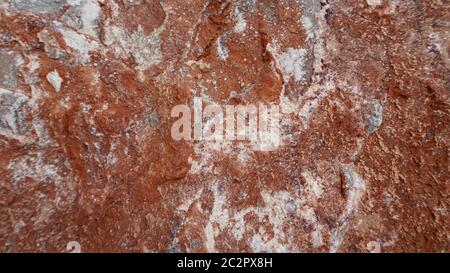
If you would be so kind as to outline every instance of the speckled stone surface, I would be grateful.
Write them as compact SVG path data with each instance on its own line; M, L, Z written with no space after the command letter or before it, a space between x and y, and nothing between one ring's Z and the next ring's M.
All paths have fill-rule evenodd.
M66 252L67 242L76 241L84 252L368 252L450 252L449 194L450 90L450 3L444 0L232 0L0 0L0 252ZM201 97L205 104L278 104L281 110L281 146L269 151L259 150L246 141L177 141L171 137L171 109L178 104L191 105L194 97Z

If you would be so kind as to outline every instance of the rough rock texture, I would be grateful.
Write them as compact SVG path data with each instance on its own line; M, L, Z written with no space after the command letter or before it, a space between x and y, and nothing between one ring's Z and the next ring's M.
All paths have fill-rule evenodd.
M375 241L383 252L425 251L450 252L449 214L450 4L445 0L232 0L39 0L0 0L0 250L4 252L64 252L69 241L79 241L82 251L215 252L243 251L266 252L368 252ZM194 97L221 104L273 103L281 106L282 146L270 151L261 151L246 142L175 141L169 133L174 120L170 115L172 107L179 104L191 104Z

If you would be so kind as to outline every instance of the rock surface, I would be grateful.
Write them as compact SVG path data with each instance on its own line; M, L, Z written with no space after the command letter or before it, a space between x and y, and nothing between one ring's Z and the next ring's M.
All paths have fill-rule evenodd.
M0 252L64 252L68 242L78 241L83 252L105 251L134 252L369 252L375 241L383 252L450 252L449 213L450 7L447 1L397 0L286 0L280 1L232 0L54 0L50 1L2 0L0 8ZM282 146L270 151L261 151L245 141L176 141L171 136L171 109L178 104L191 105L194 97L201 97L205 103L232 104L264 103L281 105Z

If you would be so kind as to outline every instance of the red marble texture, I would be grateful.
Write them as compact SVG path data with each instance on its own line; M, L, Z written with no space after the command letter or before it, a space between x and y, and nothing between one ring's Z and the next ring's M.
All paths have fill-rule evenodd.
M449 252L449 133L450 4L443 0L328 0L188 0L4 0L0 5L0 252L66 252L67 242L78 241L83 252ZM221 104L271 103L281 105L283 145L271 151L260 151L247 142L175 141L170 133L173 122L170 112L175 105L192 103L194 97Z

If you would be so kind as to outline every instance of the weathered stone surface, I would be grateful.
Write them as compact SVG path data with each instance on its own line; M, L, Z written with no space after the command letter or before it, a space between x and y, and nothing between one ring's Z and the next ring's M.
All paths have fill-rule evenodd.
M92 0L42 1L6 0L0 3L0 246L2 252L64 252L69 241L78 241L83 252L103 251L200 252L244 251L255 252L367 252L379 245L382 252L428 251L449 252L449 174L450 8L444 1L294 0L273 1L227 0ZM244 141L176 141L171 135L173 106L184 104L193 107L194 97L201 97L204 104L215 103L222 105L255 104L280 105L281 145L273 150Z
M66 0L11 0L12 4L14 8L21 11L25 11L35 13L55 13L61 11L66 3Z
M23 63L23 60L20 54L16 51L2 48L0 51L0 62L3 64L0 68L0 86L7 88L16 88L18 84L19 78L18 71L20 67Z

